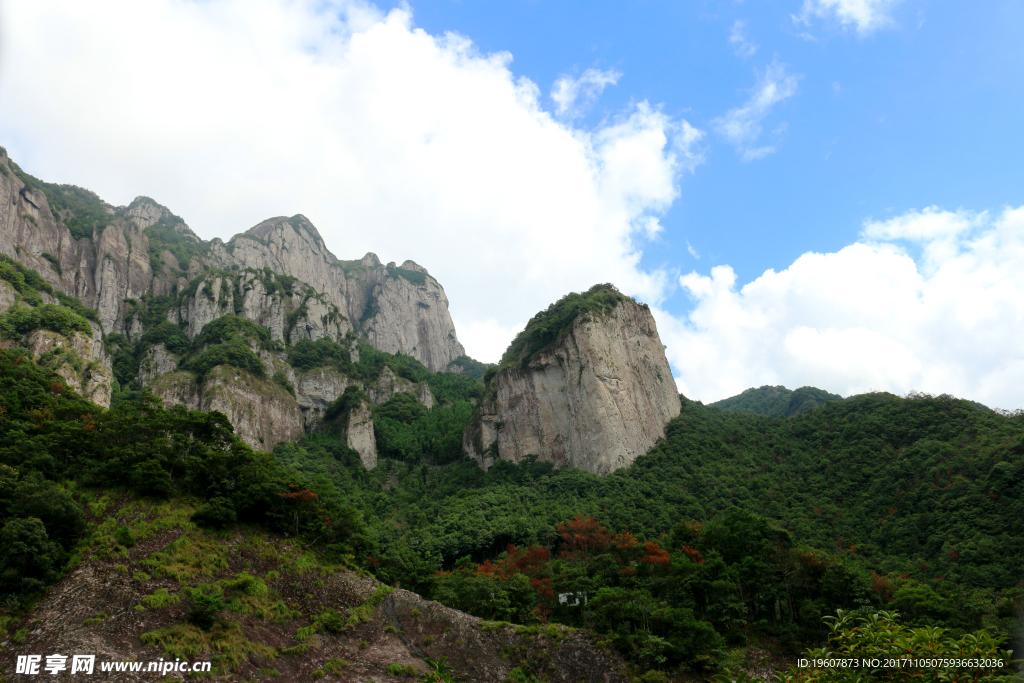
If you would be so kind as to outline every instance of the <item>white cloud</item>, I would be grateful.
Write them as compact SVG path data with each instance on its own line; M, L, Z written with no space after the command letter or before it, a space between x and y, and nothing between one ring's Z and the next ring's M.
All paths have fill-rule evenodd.
M557 79L552 89L550 96L556 105L555 112L559 117L572 118L583 116L596 101L606 87L617 83L622 74L613 69L605 71L592 68L587 70L578 78L564 75Z
M729 38L729 42L733 47L735 54L744 59L748 58L754 55L759 48L758 44L748 40L746 33L746 21L741 20L737 20L732 27Z
M642 101L594 130L583 130L555 117L540 104L540 88L513 73L508 53L481 54L467 38L457 35L432 36L414 26L408 9L386 13L362 2L306 0L100 0L35 0L0 4L0 142L25 169L47 180L85 185L113 203L126 203L139 194L151 195L182 216L204 238L231 236L270 216L304 213L315 223L339 258L357 258L372 250L385 261L411 258L427 267L445 287L469 354L493 362L529 317L565 293L609 281L654 303L670 283L664 271L646 272L639 267L642 242L659 231L658 217L677 197L680 174L701 162L700 131ZM567 112L619 77L615 72L593 72L578 79L574 98L563 97Z
M813 16L837 22L845 28L854 27L861 36L894 24L889 12L900 0L804 0L800 14L793 17L796 22L808 24Z
M735 147L744 162L760 159L774 152L775 148L769 145L756 145L762 133L761 123L769 114L774 106L796 94L799 75L787 73L786 66L775 59L766 68L764 73L758 75L757 83L752 91L751 96L744 105L730 110L724 115L713 120L712 126L718 134Z
M695 299L695 308L683 321L659 312L658 322L683 393L710 402L765 384L811 385L846 395L872 390L946 392L1005 408L1024 407L1024 349L1019 342L1024 336L1024 207L1005 210L997 216L938 210L934 207L881 222L864 223L864 240L831 254L806 253L781 272L770 271L738 289L734 271L726 265L713 268L708 276L691 273L680 278L680 285ZM905 252L908 245L923 248L917 261Z

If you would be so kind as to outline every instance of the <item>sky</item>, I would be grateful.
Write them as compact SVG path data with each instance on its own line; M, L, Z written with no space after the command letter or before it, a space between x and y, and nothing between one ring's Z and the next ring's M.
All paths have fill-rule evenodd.
M117 206L145 194L168 206L204 238L228 238L271 216L306 214L339 258L353 259L373 250L384 262L413 259L444 285L459 337L470 356L493 363L531 316L567 293L607 281L652 307L679 390L708 403L760 385L815 386L844 396L871 391L949 393L1008 410L1024 406L1024 139L1019 124L1024 103L1024 4L1013 0L738 0L579 2L444 0L402 3L325 0L0 0L0 143L25 170L42 179L87 187Z

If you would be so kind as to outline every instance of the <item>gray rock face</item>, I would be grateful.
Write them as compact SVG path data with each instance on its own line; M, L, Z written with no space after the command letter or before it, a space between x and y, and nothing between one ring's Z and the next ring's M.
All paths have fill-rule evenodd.
M255 449L270 451L278 442L295 440L304 433L302 413L292 396L275 384L229 366L215 367L200 387L194 377L187 372L172 372L161 376L149 386L150 390L164 401L165 406L183 404L191 410L220 411L228 418L240 438Z
M69 337L47 330L36 330L28 334L22 342L45 365L51 368L66 381L70 387L92 402L109 408L114 377L110 367L110 360L104 348L100 331L94 326L92 336L75 332Z
M96 224L89 238L75 239L65 223L73 218L69 211L53 213L42 190L30 190L15 172L6 153L0 147L0 252L35 270L58 291L79 297L85 306L97 309L100 326L92 340L57 340L40 333L32 342L43 353L57 345L71 348L89 369L87 377L65 365L60 371L71 384L96 401L108 406L113 378L110 360L103 348L102 336L118 333L136 342L146 332L135 303L147 295L175 297L166 319L183 325L188 338L194 339L208 323L231 313L270 329L271 339L286 344L327 339L350 346L353 362L359 361L351 334L362 335L379 350L413 356L433 371L441 371L465 352L456 337L443 288L423 267L411 261L386 266L372 253L357 261L339 261L327 248L316 228L303 216L270 218L226 243L218 239L205 244L182 222L154 201L140 196L127 207L103 206L110 219ZM170 404L181 403L195 409L223 411L242 438L255 448L270 450L277 441L293 438L316 424L327 407L352 381L330 369L298 374L277 354L259 351L269 377L282 370L295 388L295 398L276 384L226 367L217 368L200 388L190 374L176 371L178 358L161 345L149 349L140 366L139 380ZM413 391L426 406L434 403L429 389L390 375L368 389L376 404L401 391ZM180 262L170 250L156 246L164 242L169 228L191 249L188 263ZM367 410L360 443L365 462L371 460L372 423ZM17 297L7 284L0 281L0 312L13 304Z
M189 335L194 338L206 323L239 306L238 314L270 328L275 338L286 342L293 331L297 340L329 338L339 342L350 330L362 334L379 350L413 356L433 371L442 371L465 351L457 339L443 288L420 265L408 260L399 268L383 266L371 253L359 261L340 262L327 248L316 228L304 216L270 218L226 243L216 238L202 249L206 255L192 258L184 278L178 276L181 265L167 249L155 261L145 231L172 214L148 198L138 198L127 208L108 207L110 224L94 229L91 239L75 240L59 216L54 216L42 191L30 191L14 172L4 151L0 156L0 219L0 252L38 271L55 289L79 297L86 306L97 309L104 334L120 333L134 336L129 300L150 294L166 295L185 290L194 278L203 276L201 286L168 317L188 323ZM293 279L289 289L268 294L258 274L269 271ZM172 228L185 240L202 247L203 243L184 223L172 222ZM243 281L236 292L233 279L216 273L204 275L208 270L237 272Z
M365 387L367 394L374 405L384 403L399 393L410 392L417 396L417 400L429 409L434 406L435 400L431 391L426 382L416 383L396 375L389 367L385 366L376 382Z
M477 422L471 425L464 437L464 449L486 469L499 458L516 462L531 454L560 466L574 466L601 475L629 465L663 436L666 423L680 413L680 400L653 318L647 307L625 299L606 316L579 316L561 340L531 361L525 370L517 367L504 369L492 379Z
M330 368L318 368L306 373L298 374L293 381L296 389L296 400L302 412L307 430L313 429L320 421L331 402L338 398L352 382L350 378Z
M346 441L349 447L358 452L364 467L368 470L377 466L377 454L373 422L369 406L364 402L349 413L346 428Z

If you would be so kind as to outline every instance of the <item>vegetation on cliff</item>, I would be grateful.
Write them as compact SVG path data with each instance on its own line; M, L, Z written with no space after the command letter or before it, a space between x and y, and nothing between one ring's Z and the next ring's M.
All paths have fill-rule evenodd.
M608 313L628 297L622 294L611 284L598 284L583 293L570 293L530 319L525 328L515 338L502 357L499 367L489 372L508 367L525 367L545 349L557 342L560 337L570 330L576 319L583 315L603 315Z
M13 160L8 160L12 169L29 192L42 191L46 197L51 210L56 218L66 226L74 239L92 238L94 228L98 227L102 229L116 217L108 210L108 206L94 193L86 189L73 185L48 183L40 180L22 170Z

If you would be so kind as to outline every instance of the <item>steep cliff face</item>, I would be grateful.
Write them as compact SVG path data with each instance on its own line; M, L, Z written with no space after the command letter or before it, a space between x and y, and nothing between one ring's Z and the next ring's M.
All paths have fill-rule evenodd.
M317 229L302 215L269 219L228 241L201 241L179 217L147 197L139 197L126 207L113 207L82 188L47 184L22 172L0 147L0 253L38 272L54 291L79 297L83 305L96 310L97 329L92 339L73 339L42 333L22 342L39 354L66 347L72 351L60 371L72 386L103 405L109 405L114 379L112 361L104 347L104 339L123 334L134 349L134 358L118 366L122 382L149 387L169 404L184 403L191 408L224 411L246 443L263 450L314 427L326 409L354 380L326 368L301 374L286 364L282 350L292 344L327 340L350 348L352 362L359 362L354 340L360 335L381 351L411 355L436 373L465 354L456 337L443 288L423 267L411 261L384 266L373 253L357 261L339 261L328 249ZM195 340L209 323L233 314L268 329L277 351L254 349L265 367L264 379L224 366L198 384L193 374L179 372L178 363L188 342L168 347L145 336L164 320L179 325L188 340ZM429 388L415 385L391 374L366 387L377 404L402 391L413 391L426 406L434 403ZM0 309L9 307L19 296L8 286L0 285ZM364 461L376 460L362 435ZM138 364L138 374L125 378L122 368Z
M201 385L190 372L173 372L160 376L147 387L168 406L183 404L191 410L218 411L224 414L232 424L237 435L256 450L271 450L278 442L295 440L304 433L302 411L292 396L275 384L229 366L220 366L213 369Z
M363 464L366 469L374 469L377 464L377 452L373 421L369 405L363 402L349 412L345 429L347 445L358 453Z
M443 371L456 359L465 354L465 350L457 340L453 324L448 313L448 300L441 286L419 265L411 261L405 261L400 268L391 263L386 267L378 267L360 277L366 289L367 309L360 314L365 320L361 330L374 347L390 353L401 353L414 357L434 372Z
M109 358L104 348L100 331L94 327L92 335L76 332L66 335L43 329L36 330L28 334L23 341L23 346L39 359L40 364L52 369L65 380L70 387L92 402L104 407L109 407L114 379Z
M457 339L442 286L421 266L411 261L383 266L372 253L358 261L339 261L327 248L316 228L303 216L270 218L225 243L218 239L203 243L180 218L152 200L141 196L126 207L113 207L77 187L48 185L21 173L0 147L0 252L39 272L56 290L79 297L85 306L97 309L104 334L120 333L132 337L142 331L132 317L132 301L148 295L179 297L170 319L188 324L190 337L198 333L205 323L232 310L271 329L277 339L338 339L353 329L382 351L411 355L433 371L442 371L465 351ZM47 192L73 208L52 210ZM265 282L276 277L285 286L268 293ZM84 204L71 201L89 195Z
M492 378L477 417L464 436L464 449L486 469L499 458L517 462L531 453L559 466L570 465L603 475L631 464L637 456L646 453L663 434L666 423L680 413L680 401L650 309L611 290L603 307L583 311L569 320L552 342L533 349L529 343L520 344L524 354L503 360L502 369ZM551 329L543 318L535 329Z

